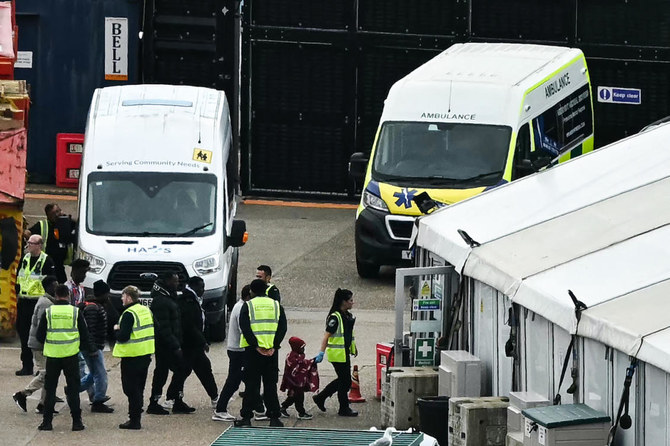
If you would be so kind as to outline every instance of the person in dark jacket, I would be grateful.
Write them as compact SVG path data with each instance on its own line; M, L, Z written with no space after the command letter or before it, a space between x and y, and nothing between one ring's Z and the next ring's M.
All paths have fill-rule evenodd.
M170 369L174 374L166 395L166 400L174 400L173 407L173 413L190 413L196 410L187 405L183 400L183 395L178 388L180 382L184 382L188 369L184 362L182 347L183 340L181 315L177 301L177 290L179 286L179 277L173 273L168 273L155 282L151 294L152 302L150 307L154 317L156 349L155 354L156 364L152 381L151 399L146 413L157 415L166 415L170 413L159 403Z
M121 379L123 391L128 399L128 408L129 420L119 425L119 429L126 429L137 430L141 429L141 417L144 391L149 365L151 361L151 355L155 350L153 317L150 311L138 302L140 294L138 289L133 286L126 286L122 292L122 301L125 308L120 318L120 323L114 327L117 340L113 352L113 356L121 358Z
M89 296L86 301L79 305L80 310L83 315L87 325L91 339L97 349L99 354L94 356L88 355L83 355L90 373L81 376L80 385L80 392L87 391L92 388L93 392L91 411L101 413L111 413L115 410L104 403L110 398L106 395L108 384L108 379L105 365L103 352L107 333L107 320L106 313L101 301L96 296Z
M109 296L110 288L106 282L102 280L99 280L93 283L93 295L98 303L103 306L106 314L107 324L107 340L112 350L116 340L116 332L114 328L119 322L119 313L115 306L112 303Z
M79 431L85 428L82 421L78 388L80 384L78 350L82 350L89 355L98 355L99 351L90 340L88 331L82 312L70 305L70 292L66 285L58 285L55 290L55 303L45 311L39 323L36 335L38 341L44 345L44 355L46 359L46 371L44 387L45 393L45 404L42 423L38 426L38 430L52 430L52 424L56 395L56 390L61 370L65 376L67 386L66 391L67 402L72 416L72 431ZM52 323L60 322L56 327L62 324L64 313L76 315L76 336L72 333L64 333L50 325L48 321L55 312L57 317L52 318ZM55 311L52 309L65 305L67 308ZM71 328L71 321L64 320ZM47 342L48 335L51 340ZM64 337L67 341L60 340Z
M211 400L212 406L216 406L218 395L218 389L212 371L211 363L207 355L209 351L209 345L204 334L205 316L201 306L205 286L202 277L194 276L188 280L187 284L178 301L182 319L184 362L188 368L187 373L184 377L185 380L192 370L197 376ZM178 391L183 393L183 382L179 386Z
M241 412L241 419L235 420L235 426L250 426L254 407L258 402L261 380L263 384L263 398L265 402L266 414L272 427L282 427L280 409L277 392L277 387L279 367L278 362L278 351L287 331L287 323L284 310L279 303L265 295L267 284L262 279L255 279L250 284L251 300L245 303L240 312L239 324L242 335L240 346L245 347L246 363L244 372L245 390ZM253 322L250 314L254 315Z

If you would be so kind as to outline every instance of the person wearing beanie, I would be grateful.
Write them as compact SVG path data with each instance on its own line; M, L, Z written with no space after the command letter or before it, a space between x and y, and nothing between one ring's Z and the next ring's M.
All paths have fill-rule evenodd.
M105 365L103 352L107 335L107 315L101 300L102 296L96 296L94 287L94 295L87 298L86 301L80 303L79 308L85 319L92 341L98 350L98 355L83 355L88 369L89 373L81 375L80 384L80 392L87 391L92 395L91 412L111 413L115 410L104 403L110 398L106 395L108 384L108 379ZM98 292L102 289L98 284Z
M106 333L108 342L112 351L116 340L116 336L114 326L119 323L119 313L118 311L109 298L110 288L106 282L100 279L93 283L93 294L97 302L102 305L105 311L107 320L107 329Z
M312 415L306 412L304 405L304 400L305 392L313 392L317 390L319 386L319 378L316 364L314 360L305 358L305 348L306 344L301 338L293 336L288 340L292 350L287 356L285 363L285 368L280 390L287 392L287 398L281 405L280 411L282 416L288 418L289 416L287 409L294 404L298 414L298 419L303 420L308 420L312 419Z

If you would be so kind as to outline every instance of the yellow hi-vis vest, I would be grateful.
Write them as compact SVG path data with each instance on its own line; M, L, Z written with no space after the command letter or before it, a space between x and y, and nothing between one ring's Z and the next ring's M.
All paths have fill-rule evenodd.
M30 266L31 255L29 253L24 256L22 263L22 267L17 275L17 280L20 287L20 297L37 299L45 294L41 281L43 277L41 274L35 274L34 272L39 269L40 273L42 268L48 256L43 252L41 252L39 257L31 269Z
M258 342L259 347L270 349L274 347L274 339L278 326L280 314L280 310L278 302L266 296L259 296L253 298L247 302L249 310L249 314L251 329L256 337ZM240 347L244 348L250 345L242 334L240 342Z
M79 347L80 343L79 332L77 325L78 313L78 308L71 305L52 305L46 309L47 327L47 333L43 351L44 357L59 358L70 357L79 353Z
M335 362L342 363L346 362L347 354L346 356L345 344L343 320L339 311L335 311L332 315L336 316L338 323L337 331L329 337L326 350L328 361L332 363ZM352 338L349 351L352 355L356 353L356 347L354 334L352 331Z
M140 304L134 304L128 308L122 313L121 317L127 312L133 316L135 322L133 326L129 340L125 342L116 342L113 351L113 357L135 357L148 355L155 353L154 328L153 317L149 308Z

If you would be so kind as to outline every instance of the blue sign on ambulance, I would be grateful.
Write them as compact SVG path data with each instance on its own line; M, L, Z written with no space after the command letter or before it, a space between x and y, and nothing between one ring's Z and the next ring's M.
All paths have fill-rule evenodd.
M598 102L637 105L641 104L641 89L611 87L606 87L598 86Z

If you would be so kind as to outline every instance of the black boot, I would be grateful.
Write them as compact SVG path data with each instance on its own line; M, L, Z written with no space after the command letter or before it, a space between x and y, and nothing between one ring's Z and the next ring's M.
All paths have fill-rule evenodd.
M85 429L85 427L82 421L81 416L73 416L72 429L72 431L81 431Z
M141 428L140 418L130 417L130 419L124 423L120 424L119 427L121 429L136 430L140 430Z
M51 419L48 419L45 417L42 422L38 427L38 430L45 431L51 431L53 430L52 423Z
M172 409L172 412L176 414L189 414L195 412L196 409L187 405L183 400L182 398L176 398Z
M158 405L158 400L152 399L151 399L146 411L148 414L161 415L167 415L170 413L164 407L159 404Z

